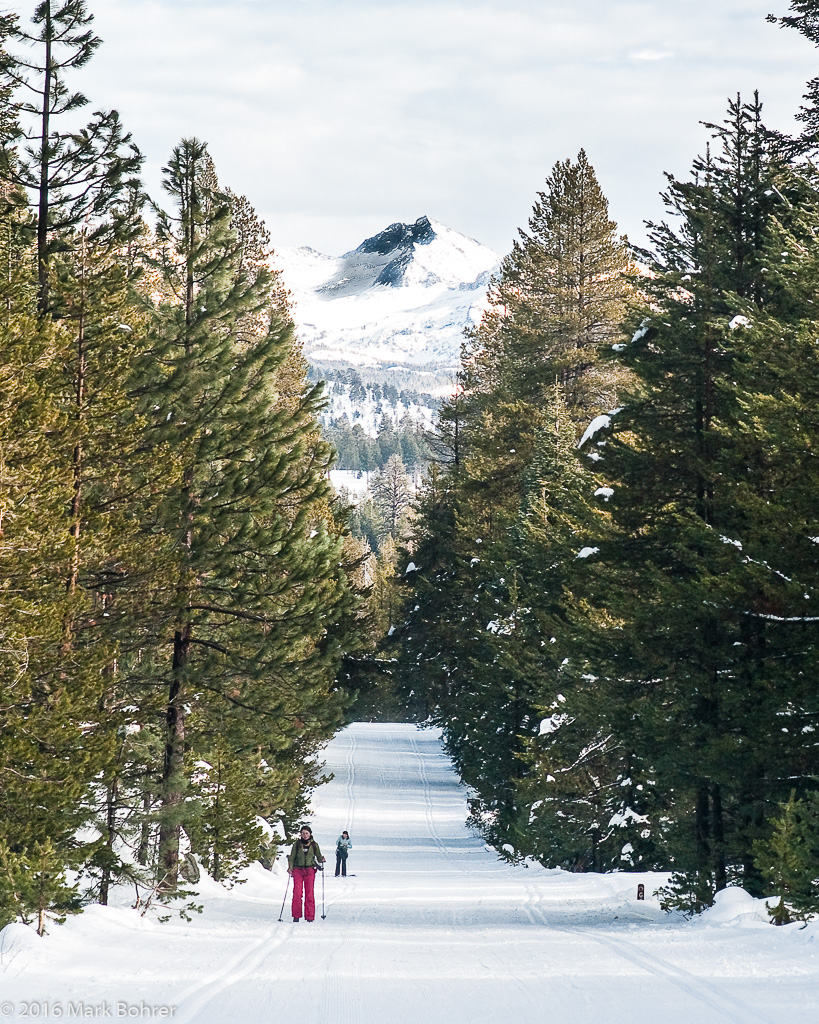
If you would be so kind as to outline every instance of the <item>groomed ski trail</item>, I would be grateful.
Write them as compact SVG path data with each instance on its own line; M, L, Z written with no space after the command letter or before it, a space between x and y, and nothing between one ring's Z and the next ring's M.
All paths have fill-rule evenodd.
M19 1010L25 999L60 1002L86 1000L91 1007L123 1000L173 1007L172 1019L187 1024L284 1024L297 1018L300 1024L507 1024L814 1024L819 1010L819 926L774 928L758 919L719 925L671 920L650 896L662 879L651 874L574 874L505 864L465 827L467 797L440 745L438 732L407 725L355 724L338 735L325 754L332 781L316 793L311 824L326 856L326 921L291 923L286 905L283 924L277 922L287 876L253 865L244 884L227 891L205 878L200 899L205 913L189 922L152 923L123 908L91 908L41 941L24 935L0 964L0 1010L14 1024L34 1015L6 1014L3 1005ZM347 827L354 843L347 866L354 877L333 878L335 838ZM646 885L646 902L635 900L638 882Z
M636 902L636 885L643 879L650 893L658 879L634 875L577 875L506 865L465 827L466 795L441 748L437 732L404 725L356 724L339 735L326 754L333 781L317 793L312 824L331 864L332 841L346 827L354 843L348 866L357 876L351 881L327 876L328 919L318 932L287 924L288 938L243 986L221 992L196 1024L213 1024L229 1013L260 1021L253 1013L272 1013L274 1022L296 1013L300 1020L360 1024L382 1021L460 1024L473 1019L558 1024L713 1024L793 1024L815 1020L819 999L808 1012L795 994L789 1009L754 988L767 988L765 955L749 961L728 935L723 943L689 925L672 924L653 902ZM264 989L274 1000L263 1001Z

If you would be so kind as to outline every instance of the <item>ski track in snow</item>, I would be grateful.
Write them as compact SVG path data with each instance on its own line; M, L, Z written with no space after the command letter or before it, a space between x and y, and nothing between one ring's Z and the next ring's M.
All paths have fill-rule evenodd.
M177 1009L173 1017L180 1024L188 1024L198 1018L201 1011L217 996L247 977L270 955L272 949L280 945L286 938L285 934L276 935L275 929L270 928L261 939L255 941L230 963L204 983L196 983L178 997Z
M637 947L620 936L616 940L591 933L590 938L644 971L662 980L668 980L686 995L710 1008L715 1005L723 1014L725 1020L740 1024L769 1024L769 1018L761 1016L740 1002L728 999L714 986L669 963L661 958ZM570 932L567 928L551 924L542 906L542 896L528 886L526 912L533 924L539 920L541 924L559 931ZM690 1019L697 1020L696 1013L692 1010Z
M299 1024L467 1024L513 1020L521 1024L807 1024L819 1018L819 923L775 929L757 920L708 925L665 917L651 895L663 876L648 874L583 875L506 864L465 828L466 794L441 750L438 732L407 725L355 724L337 735L325 757L332 781L317 791L311 825L327 857L327 871L316 879L318 916L325 884L325 921L290 923L289 890L282 923L277 922L287 879L280 865L270 873L254 864L245 884L228 891L205 879L199 899L206 911L191 922L150 923L121 908L97 908L53 931L44 941L14 931L11 950L0 964L0 1010L12 1024L23 1023L22 1000L63 1001L83 999L94 1005L123 999L176 1006L172 1020L188 1024L283 1024L298 1016ZM334 840L344 827L351 833L350 877L334 879ZM636 885L644 882L647 901L636 902Z
M410 733L410 740L412 752L416 759L423 794L424 816L429 833L440 852L452 863L450 852L442 841L436 827L434 817L434 810L429 777L427 773L424 755L419 749L416 737Z
M348 803L347 820L347 830L352 834L355 828L355 764L356 742L354 731L348 730L346 734L348 741L348 752L346 760L347 771L346 786L347 799Z

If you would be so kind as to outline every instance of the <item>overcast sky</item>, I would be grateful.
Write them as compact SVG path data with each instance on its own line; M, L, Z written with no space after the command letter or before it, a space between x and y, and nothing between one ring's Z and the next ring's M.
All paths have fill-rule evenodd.
M819 54L801 35L764 22L766 13L786 14L788 0L466 0L88 0L103 47L73 81L97 107L116 107L146 157L146 180L152 195L159 192L160 168L180 137L194 135L208 141L222 183L247 196L267 222L276 246L307 245L336 256L392 222L427 215L506 253L554 162L586 149L621 229L640 242L643 220L659 216L663 170L683 175L706 139L700 120L721 120L727 96L760 90L768 124L790 131L806 80L819 72ZM34 3L0 2L29 16Z

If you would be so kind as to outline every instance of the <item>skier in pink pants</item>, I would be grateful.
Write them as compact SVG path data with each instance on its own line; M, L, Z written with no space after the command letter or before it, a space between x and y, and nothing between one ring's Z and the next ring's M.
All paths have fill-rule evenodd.
M305 921L312 922L315 918L315 902L314 891L315 873L322 870L325 859L322 855L319 847L313 838L311 829L307 826L303 826L300 831L300 836L293 845L288 858L288 868L293 880L292 914L294 922L298 922L302 916L302 902Z

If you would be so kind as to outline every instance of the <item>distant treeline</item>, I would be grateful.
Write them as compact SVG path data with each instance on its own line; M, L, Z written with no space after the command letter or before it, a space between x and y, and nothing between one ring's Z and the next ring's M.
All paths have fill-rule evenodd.
M457 375L457 366L448 367L433 363L409 367L397 365L382 366L376 365L359 368L346 363L317 360L310 360L310 376L313 381L342 381L346 378L348 371L369 383L388 384L400 389L413 390L431 397L440 390L451 387Z
M344 470L369 472L382 469L393 455L398 455L410 473L421 471L429 461L429 447L424 427L405 416L396 426L385 416L375 438L366 434L361 424L357 423L350 425L345 417L324 427L324 434L337 450L336 467Z
M370 400L377 404L382 401L393 406L400 403L408 408L414 404L437 411L442 403L442 398L410 388L401 389L390 383L362 379L361 375L352 368L346 370L326 368L317 373L316 368L311 368L311 379L324 380L326 384L326 394L342 393L349 388L350 400L355 404L365 404Z

